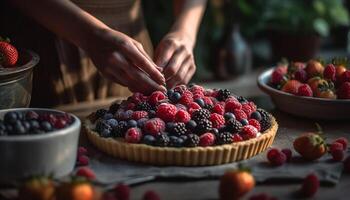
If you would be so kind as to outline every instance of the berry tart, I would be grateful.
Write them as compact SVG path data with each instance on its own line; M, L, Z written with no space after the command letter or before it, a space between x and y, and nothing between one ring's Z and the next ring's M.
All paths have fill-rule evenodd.
M90 115L85 122L84 129L88 138L97 148L106 153L119 158L133 161L157 165L175 165L184 166L217 165L247 159L263 151L272 144L278 127L277 123L272 115L262 109L257 109L256 105L242 97L231 94L227 89L205 89L198 85L180 85L164 93L157 90L148 96L136 92L126 100L119 103L113 103L109 109L100 109Z

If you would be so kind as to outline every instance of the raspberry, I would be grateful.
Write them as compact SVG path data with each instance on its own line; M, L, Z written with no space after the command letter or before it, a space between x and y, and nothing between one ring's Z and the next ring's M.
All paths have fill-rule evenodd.
M77 163L77 165L81 166L85 166L89 165L89 158L85 155L80 155L82 156L78 156Z
M211 97L217 98L218 97L219 91L216 89L214 89L211 93Z
M214 128L218 128L222 127L225 123L225 118L223 117L224 116L216 113L212 113L210 116L209 120L212 122L212 127Z
M128 103L126 108L129 110L134 110L136 108L136 104L131 102L129 103Z
M341 74L339 78L339 82L341 83L350 82L350 70L347 70Z
M313 96L313 92L311 88L308 84L302 84L302 85L298 87L297 95L300 96L304 96L311 97Z
M286 161L287 159L286 155L277 149L273 148L274 149L269 150L267 154L267 158L272 165L275 166L279 166L283 165Z
M332 152L336 150L340 150L343 151L343 144L340 143L335 141L335 142L332 143L329 148L329 151Z
M282 149L281 151L284 155L285 153L286 159L286 161L289 162L290 162L290 161L292 157L292 151L289 149Z
M284 74L279 70L274 70L272 74L271 75L271 83L275 85L277 85L281 83L283 79Z
M148 103L153 106L156 106L160 101L165 99L166 97L164 93L160 91L156 91L154 92L150 95L148 99Z
M243 141L243 138L238 134L233 134L232 137L233 142L238 142Z
M345 82L343 83L342 83L337 92L338 98L343 99L350 99L350 82Z
M249 119L248 121L249 125L255 126L254 127L258 130L256 131L260 132L261 128L259 121L258 121L255 119Z
M137 128L132 128L128 129L125 135L125 138L126 142L131 143L139 143L142 137L141 130Z
M344 167L344 171L348 173L350 173L350 156L348 156L343 163Z
M88 153L87 149L84 147L79 147L77 153L78 151L78 156L85 155Z
M89 168L87 167L80 167L76 172L76 176L84 177L90 180L94 180L96 177L95 173Z
M219 104L218 104L214 105L214 107L210 110L214 113L218 113L216 114L224 115L225 111L224 106Z
M198 85L193 85L195 86L190 87L190 91L193 93L195 93L199 92L204 93L204 88L203 87Z
M199 99L204 97L204 94L203 93L198 91L198 92L193 93L193 98L194 100Z
M182 95L179 101L179 103L184 104L182 105L187 105L191 103L192 101L193 103L193 94L191 92L187 91L185 91Z
M175 116L175 122L181 122L186 123L191 120L191 116L187 111L183 110L179 110L179 112L178 110Z
M177 109L178 110L182 110L187 111L187 107L185 105L181 104L177 104L175 105Z
M243 127L241 131L241 134L244 139L251 139L256 137L258 133L258 131L254 126L250 125L247 125L243 126Z
M336 69L334 65L332 64L328 64L325 68L323 74L324 78L334 82L336 78Z
M191 102L191 103L187 105L188 109L196 109L194 110L198 109L202 109L201 108L196 102Z
M235 109L234 112L233 112L237 120L240 121L244 119L247 119L247 116L245 112L241 109Z
M211 98L209 97L204 97L202 98L206 106L210 105L208 106L214 106L214 105Z
M183 94L186 90L187 92L187 89L186 85L178 85L174 88L174 92L180 92L178 93Z
M244 103L246 104L242 104L242 109L248 117L249 116L250 116L253 111L254 113L254 111L250 105L248 104L250 103Z
M148 118L148 113L145 111L137 111L133 112L133 113L131 117L132 119L137 120L141 119L142 118Z
M341 143L343 146L343 150L345 151L347 148L348 144L348 140L344 137L341 137L335 140L335 142Z
M233 113L235 109L241 109L242 107L242 106L237 100L229 99L230 100L226 100L225 105L225 112L231 112Z
M336 149L332 151L331 152L331 156L332 154L333 161L339 162L343 160L344 158L344 151L341 149Z
M147 191L146 191L143 196L142 200L160 200L160 199L159 195L154 191L151 190Z
M143 128L145 132L150 134L154 136L156 136L158 135L165 130L165 122L159 118L154 118L145 122L144 126Z
M138 104L144 101L144 97L145 98L143 94L138 92L134 92L132 96L130 96L128 100L130 100L132 103L137 104Z
M308 77L307 78L307 74L305 70L304 69L301 69L297 70L294 74L294 78L299 81L303 83L304 83L306 82Z
M318 177L314 174L309 174L304 180L301 189L301 193L306 197L312 197L317 191L320 185L320 183Z
M155 115L166 122L174 121L174 120L177 110L176 106L167 103L163 103L159 105Z
M199 146L205 147L208 146L212 146L215 142L215 138L214 134L207 132L209 133L203 133L205 134L201 135L199 139L200 139L199 142Z
M124 184L118 184L114 189L115 197L119 200L129 200L130 198L130 187Z
M204 91L204 95L207 96L212 97L212 94L214 90L212 89L205 89Z

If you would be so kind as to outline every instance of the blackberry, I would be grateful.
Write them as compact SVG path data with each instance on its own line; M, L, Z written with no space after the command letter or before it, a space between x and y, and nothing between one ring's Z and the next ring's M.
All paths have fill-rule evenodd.
M260 113L261 117L260 123L261 127L261 132L262 132L270 128L271 126L271 115L266 111L262 109L258 109L256 110Z
M247 99L242 96L238 96L237 99L242 105L242 103L246 103L249 101Z
M199 121L198 121L196 129L196 131L199 135L200 134L207 132L209 132L212 128L212 122L206 119L204 119Z
M220 101L225 101L231 94L231 92L227 89L220 89L218 92L217 100L218 99Z
M210 111L206 109L199 109L195 111L194 111L192 115L192 119L197 122L198 122L204 119L209 119L210 115Z
M240 132L242 128L242 124L237 120L233 119L229 119L226 123L226 127L227 131L231 132L232 133L236 133Z
M136 106L136 110L149 112L149 111L153 110L152 106L148 103L146 102L142 102L140 103Z
M117 126L114 127L112 131L113 136L116 137L124 137L126 132L128 128L128 123L125 121L120 121Z
M187 131L186 126L184 123L180 122L176 123L174 123L169 129L169 131L172 135L177 136L185 135Z
M105 137L109 137L111 136L112 128L105 120L100 120L96 123L96 127L95 130L101 135L99 136ZM45 131L46 131L44 127L43 128L43 123L44 123L43 121L41 125L42 127Z
M115 114L115 112L119 109L120 105L121 104L119 104L115 102L111 104L108 111L109 112L113 114Z
M185 146L188 147L194 147L198 146L199 142L200 141L199 136L198 136L195 134L188 134L186 139L185 142Z
M232 134L229 132L223 132L219 134L218 133L216 140L216 142L218 145L229 144L233 142Z
M159 135L158 135L156 139L155 144L157 146L163 147L168 146L168 145L170 141L170 140L167 134L161 134Z
M95 117L98 118L102 118L107 112L107 110L105 109L100 109L95 112Z
M208 109L206 110L210 110L215 106L208 104L204 104L206 105L202 108Z
M169 146L174 147L182 147L184 145L184 141L181 137L171 136L168 138L170 139Z

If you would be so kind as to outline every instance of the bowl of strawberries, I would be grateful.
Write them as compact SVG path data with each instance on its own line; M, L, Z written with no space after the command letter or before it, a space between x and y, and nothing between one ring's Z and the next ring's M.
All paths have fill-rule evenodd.
M348 69L349 61L345 58L335 58L328 62L312 59L305 63L301 62L286 62L280 63L275 67L265 70L258 78L258 84L259 88L270 96L277 108L285 112L298 116L314 119L333 120L350 119L350 69Z

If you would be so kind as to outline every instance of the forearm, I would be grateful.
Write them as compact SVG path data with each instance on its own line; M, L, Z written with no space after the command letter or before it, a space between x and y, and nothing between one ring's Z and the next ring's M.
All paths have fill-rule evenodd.
M88 13L84 11L68 0L33 0L29 1L25 0L12 0L11 2L18 8L21 10L27 15L33 18L38 22L59 36L68 40L69 41L82 48L86 48L86 44L92 38L94 34L100 30L107 29L108 27L100 21Z
M197 34L200 23L206 6L206 0L174 0L174 13L176 17L176 21L172 27L171 31L180 31L187 35L193 42L194 43L196 39Z

